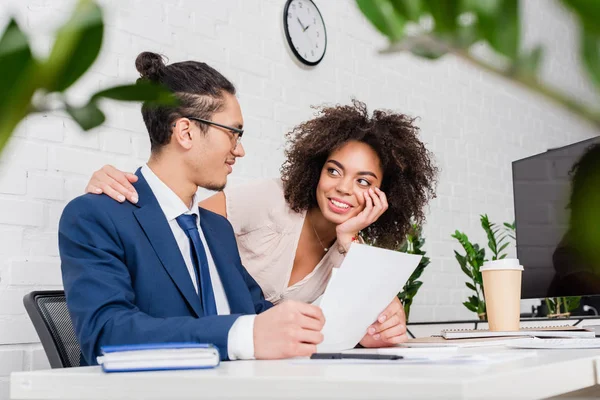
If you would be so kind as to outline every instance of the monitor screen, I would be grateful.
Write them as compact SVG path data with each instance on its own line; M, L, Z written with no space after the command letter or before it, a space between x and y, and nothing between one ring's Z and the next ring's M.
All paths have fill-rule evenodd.
M512 166L517 246L517 256L524 267L522 282L522 298L536 298L593 295L600 295L600 267L598 257L589 257L590 252L582 250L582 227L573 221L581 221L580 215L597 219L600 214L600 202L590 194L590 179L583 179L590 175L590 170L595 170L596 178L600 177L600 136L571 145L549 150L544 153L513 162ZM581 190L584 182L587 186ZM595 225L600 227L600 221Z

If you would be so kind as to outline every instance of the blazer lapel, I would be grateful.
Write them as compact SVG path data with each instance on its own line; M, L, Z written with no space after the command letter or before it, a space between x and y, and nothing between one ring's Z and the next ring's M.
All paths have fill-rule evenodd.
M204 216L206 211L199 207L200 215L200 224L221 280L229 303L231 313L234 314L238 313L253 314L254 310L252 300L249 296L244 297L248 292L246 283L238 272L235 266L235 261L226 251L221 240L221 235L209 224Z
M152 191L141 173L139 168L136 172L138 179L134 186L139 195L138 209L134 211L134 215L142 228L155 251L163 266L166 270L186 301L195 312L198 317L203 315L199 296L196 292L182 256L174 236L161 208Z

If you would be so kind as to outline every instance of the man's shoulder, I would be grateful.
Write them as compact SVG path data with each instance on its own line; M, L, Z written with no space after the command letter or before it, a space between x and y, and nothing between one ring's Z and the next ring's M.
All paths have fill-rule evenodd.
M75 198L68 203L63 212L63 216L68 215L104 215L108 216L112 214L120 214L131 210L137 208L136 206L128 202L120 203L105 195L88 194L88 193Z
M223 216L219 214L204 208L199 207L200 216L201 220L203 219L207 222L212 225L223 225L231 227L230 222Z

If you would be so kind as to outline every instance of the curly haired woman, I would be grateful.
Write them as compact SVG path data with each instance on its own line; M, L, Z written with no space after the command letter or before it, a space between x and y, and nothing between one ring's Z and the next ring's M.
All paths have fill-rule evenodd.
M351 105L321 107L314 118L295 127L288 135L287 158L281 169L281 178L264 180L226 189L201 202L200 206L227 217L234 228L243 265L263 289L266 299L276 304L285 299L313 302L324 292L333 268L339 267L352 241L357 240L360 230L380 247L395 248L403 241L412 221L422 222L424 218L423 208L433 196L437 170L428 151L418 137L418 130L413 119L401 114L377 109L370 117L365 103L354 100ZM137 178L132 174L125 174L109 165L94 173L86 191L92 193L105 193L120 201L137 196L129 182ZM385 331L385 327L398 323L391 319L382 322L376 331ZM405 340L392 332L385 332L390 342Z

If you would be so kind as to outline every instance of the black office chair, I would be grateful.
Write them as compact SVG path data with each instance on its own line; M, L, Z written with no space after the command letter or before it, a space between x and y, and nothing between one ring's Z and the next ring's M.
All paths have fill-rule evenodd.
M61 368L76 367L80 366L81 354L80 347L76 337L67 307L64 291L61 290L57 291L34 291L24 296L23 300L25 308L30 318L39 337L52 368Z

